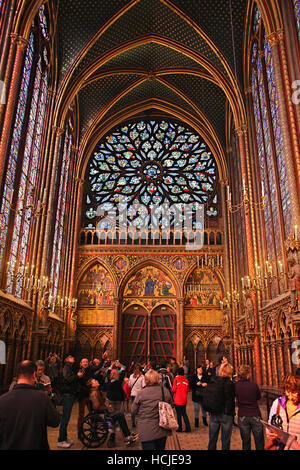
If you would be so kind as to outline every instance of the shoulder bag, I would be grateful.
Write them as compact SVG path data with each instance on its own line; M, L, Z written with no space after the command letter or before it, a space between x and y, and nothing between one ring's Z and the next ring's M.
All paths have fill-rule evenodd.
M164 389L161 385L162 395L162 401L158 401L159 415L159 427L161 427L168 430L177 430L179 426L175 417L173 409L171 405L165 401Z

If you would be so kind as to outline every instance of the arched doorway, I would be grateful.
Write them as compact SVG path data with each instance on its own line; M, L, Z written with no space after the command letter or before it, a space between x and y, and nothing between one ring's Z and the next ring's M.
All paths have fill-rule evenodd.
M129 364L133 361L139 362L141 363L146 361L147 357L147 346L146 342L147 334L147 310L143 307L139 305L133 305L128 308L123 316L123 326L122 330L123 334L122 351L122 363Z
M123 333L122 350L122 360L125 364L129 364L133 361L142 363L150 359L158 363L163 359L167 360L176 355L176 314L168 305L161 305L156 308L150 313L142 306L137 304L129 306L123 314L122 329Z
M161 359L169 359L176 355L176 316L173 310L169 307L161 305L154 310L151 315L151 331L150 342L151 346L150 351L150 355L158 364Z

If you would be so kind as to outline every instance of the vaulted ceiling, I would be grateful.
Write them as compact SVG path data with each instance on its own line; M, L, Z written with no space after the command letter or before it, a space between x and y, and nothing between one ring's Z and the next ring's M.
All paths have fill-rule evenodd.
M65 110L74 98L78 99L81 143L92 128L96 133L102 121L113 122L115 115L122 116L122 110L138 108L138 104L147 101L152 110L159 109L159 103L164 103L164 112L171 114L174 108L182 110L212 129L221 146L225 148L225 126L226 102L232 90L241 90L243 81L242 64L243 36L247 4L246 0L163 0L59 0L57 20L59 107Z

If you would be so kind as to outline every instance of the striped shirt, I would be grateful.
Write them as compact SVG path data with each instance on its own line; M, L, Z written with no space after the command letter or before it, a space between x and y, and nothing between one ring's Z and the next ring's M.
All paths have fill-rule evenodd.
M297 440L300 445L300 402L297 408L293 413L293 414L288 417L286 406L287 398L286 396L281 396L280 398L276 399L273 403L270 411L269 418L268 422L271 424L272 417L277 414L277 407L279 402L279 414L282 420L282 429L293 436L297 436Z

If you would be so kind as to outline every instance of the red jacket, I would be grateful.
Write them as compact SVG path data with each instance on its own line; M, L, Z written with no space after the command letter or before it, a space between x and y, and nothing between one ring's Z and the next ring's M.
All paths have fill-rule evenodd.
M186 405L187 403L187 397L189 390L189 383L187 379L183 376L177 375L173 381L172 392L174 392L174 404L177 405Z

